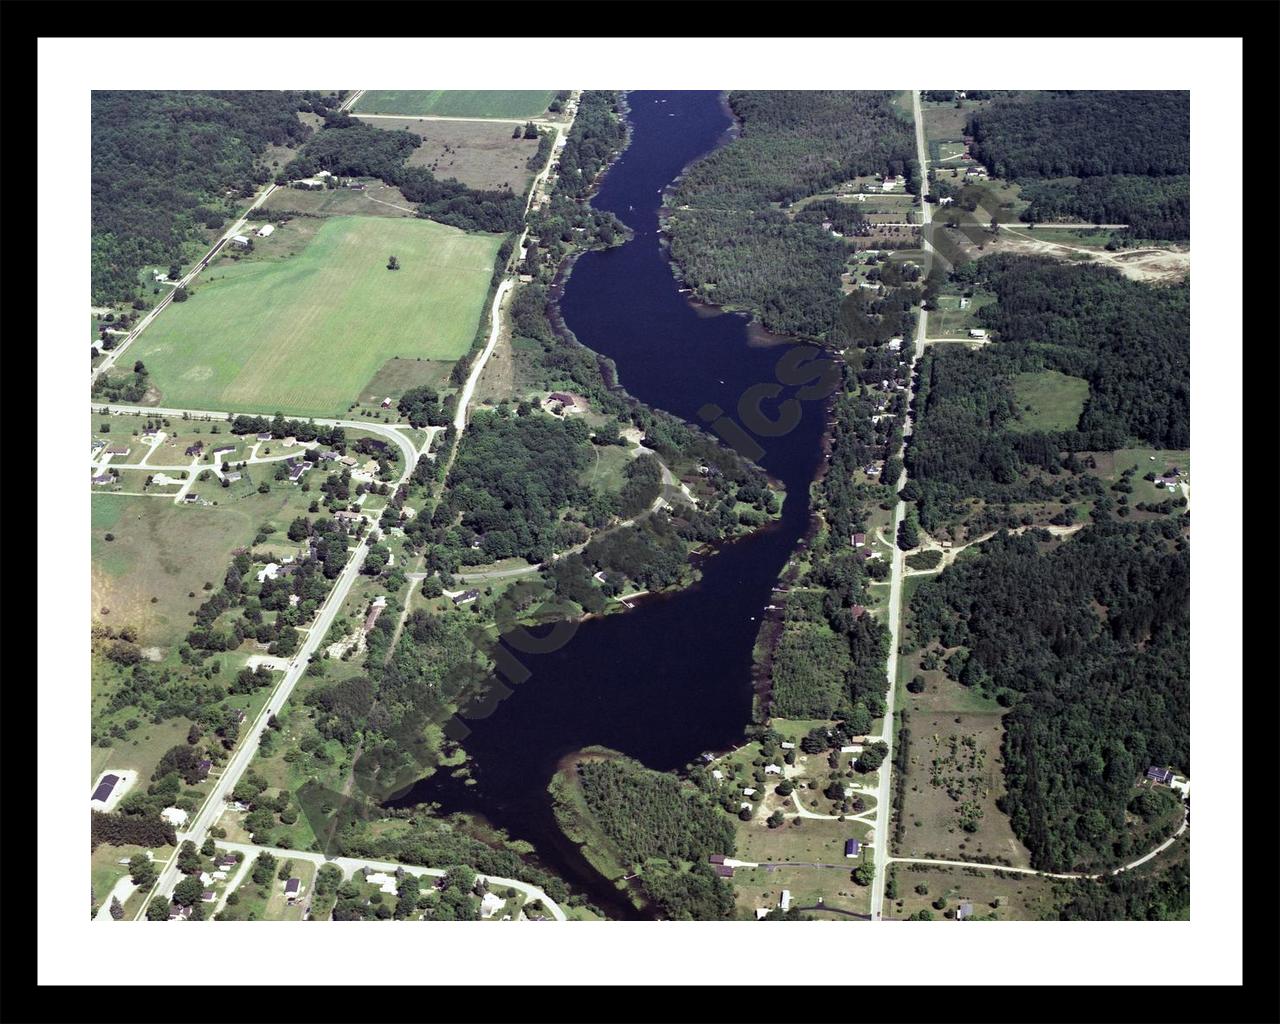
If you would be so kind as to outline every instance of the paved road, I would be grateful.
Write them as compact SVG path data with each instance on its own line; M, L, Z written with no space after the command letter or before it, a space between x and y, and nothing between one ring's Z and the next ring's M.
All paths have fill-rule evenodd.
M334 864L343 871L343 877L347 878L356 871L366 867L393 874L398 867L403 867L406 873L420 876L443 877L447 869L396 863L367 858L327 857L320 853L259 846L235 842L217 841L217 845L232 852L243 852L247 862L262 852L267 852L279 859L306 860L317 865ZM539 887L523 881L495 876L488 876L477 873L477 878L493 888L509 887L521 892L529 899L540 900L555 920L566 921L567 916L561 907Z
M264 202L278 187L273 183L263 187L242 217L227 230L190 272L178 281L163 298L114 349L107 353L103 361L91 369L91 382L113 367L124 352L136 338L170 303L177 287L185 287L196 277L215 253L235 235L240 233L248 221L248 214Z
M899 500L895 507L890 541L892 548L888 620L890 647L886 668L888 686L882 738L889 748L880 769L873 839L875 874L872 886L870 907L872 920L881 921L888 862L888 838L890 830L892 770L895 740L893 718L895 708L898 650L901 640L901 609L905 554L894 542L906 511L905 502ZM923 226L927 226L932 218L930 205L922 199L928 184L928 163L919 93L917 89L912 92L921 195L919 207ZM910 368L910 379L914 380L915 367L924 350L927 328L928 312L921 307ZM921 231L921 243L925 258L924 273L928 274L932 266L933 248L926 231ZM913 427L909 410L904 421L904 447ZM905 485L907 474L904 467L896 486L897 491Z

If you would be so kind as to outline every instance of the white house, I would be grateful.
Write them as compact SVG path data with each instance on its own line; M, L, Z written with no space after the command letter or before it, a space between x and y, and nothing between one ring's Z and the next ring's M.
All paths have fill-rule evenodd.
M395 876L382 872L367 872L365 876L366 883L379 886L382 892L388 894L396 894L398 886Z
M242 248L248 248L250 244L250 239L245 236L237 234L232 237L231 241L233 245Z
M986 330L981 328L970 328L968 332L969 337L975 339L984 339L988 336Z
M502 908L505 902L502 898L491 892L486 892L481 902L481 915L482 919L490 919L496 912Z
M780 909L785 912L789 910L791 899L791 894L789 890L783 889L781 893L779 905Z
M258 237L268 237L274 232L275 228L273 224L267 223L262 226L257 232Z
M743 794L748 797L753 795L757 792L755 788L743 788Z
M169 807L162 810L161 815L163 819L177 827L184 825L188 818L187 812L176 807Z
M788 750L795 750L796 744L792 742L785 741L780 744L781 749Z
M783 773L781 767L775 764L767 764L764 769L766 775L779 775Z
M279 571L280 566L274 562L270 562L257 574L257 579L260 584L267 579L276 579Z

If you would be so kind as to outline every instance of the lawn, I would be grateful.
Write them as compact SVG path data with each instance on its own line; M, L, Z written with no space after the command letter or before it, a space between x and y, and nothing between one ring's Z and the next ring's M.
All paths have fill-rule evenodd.
M1010 425L1010 429L1023 432L1034 431L1068 431L1075 428L1089 395L1088 381L1053 370L1017 374L1011 382L1022 418Z
M341 188L314 190L286 188L277 189L264 203L261 209L275 213L294 212L324 217L356 215L396 218L416 217L414 204L405 198L399 189L371 179L363 190ZM255 250L271 245L271 240L255 240Z
M340 217L325 220L299 256L220 262L213 278L197 288L188 302L171 306L134 344L168 406L328 417L343 413L383 365L393 357L455 360L470 348L482 312L500 236L468 233L424 220ZM396 254L401 269L387 270L387 259ZM293 221L276 232L281 236L293 227Z
M861 886L851 880L851 869L786 867L771 870L763 868L736 869L733 881L738 917L753 918L755 908L777 909L783 889L790 892L791 908L811 908L821 906L863 915L869 914L869 888ZM819 912L813 915L818 918L853 920L844 914L823 914Z
M526 118L543 114L555 95L555 90L427 90L405 91L369 90L356 101L353 112L415 116L424 115L462 117Z
M483 190L508 190L523 194L534 172L527 167L527 162L538 150L539 140L513 137L511 125L501 123L430 121L413 118L400 119L380 117L365 122L384 130L409 130L423 139L423 143L408 156L407 165L428 167L438 179L454 178L472 188Z

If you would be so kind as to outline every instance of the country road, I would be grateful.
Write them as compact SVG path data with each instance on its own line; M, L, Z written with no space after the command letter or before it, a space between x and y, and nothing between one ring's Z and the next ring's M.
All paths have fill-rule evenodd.
M873 922L881 920L889 855L887 842L890 830L892 779L895 739L893 716L895 708L898 652L901 641L901 608L906 554L894 543L906 512L906 503L899 498L894 509L891 538L892 550L888 618L890 642L886 668L887 686L886 707L881 733L888 750L880 767L873 842L875 873L872 884L870 909ZM928 166L919 90L913 90L913 106L917 152L919 164L920 208L922 227L927 227L932 221L930 205L923 200L928 186ZM922 306L919 311L916 336L907 376L913 387L916 364L923 354L927 335L928 311ZM920 233L926 278L932 268L933 247L926 229ZM903 426L903 454L912 429L912 414L909 408ZM894 488L899 492L906 483L907 474L904 467Z

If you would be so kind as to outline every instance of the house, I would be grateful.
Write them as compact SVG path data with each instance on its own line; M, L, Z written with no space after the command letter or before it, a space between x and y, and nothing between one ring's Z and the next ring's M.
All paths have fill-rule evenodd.
M311 467L311 463L303 461L293 464L288 477L291 483L297 483L304 473Z
M361 182L353 181L348 181L345 187L349 189L358 190L366 190L366 184Z
M201 901L207 903L216 901L217 897L216 893L212 890L204 890L201 895Z
M212 761L208 759L203 759L198 762L197 767L201 775L201 779L207 777L212 766Z
M338 453L331 451L323 451L319 453L319 461L335 461L339 459Z
M1146 778L1158 784L1170 785L1174 777L1174 773L1171 769L1152 766L1146 771Z
M95 802L106 803L119 779L119 776L112 774L106 774L102 778L91 796L91 802Z
M960 904L955 913L955 920L965 920L969 918L973 915L973 903L965 902Z
M96 486L113 483L116 478L111 473L107 473L103 474L99 474L92 477L92 483Z
M861 532L853 533L851 540L852 544L855 549L861 548L866 545L866 534ZM874 470L874 466L868 468L868 470Z
M187 812L176 807L168 807L161 811L161 817L176 827L179 827L185 824L188 818Z
M939 205L944 206L950 204L954 201L953 197L947 196L939 199Z
M224 855L216 859L215 864L221 870L227 870L235 867L238 863L233 855Z
M177 920L189 920L192 914L192 907L186 906L184 907L172 907L169 914L168 920L172 921Z
M237 709L236 718L237 724L243 724L247 717L247 712L243 709Z
M359 523L363 521L363 516L358 512L354 512L343 509L334 512L334 518L348 530L353 528Z
M727 865L721 864L715 866L714 870L717 876L731 878L734 874L734 868Z
M260 442L264 442L272 440L272 433L268 432L258 433L256 439Z
M225 475L225 479L230 483L235 483L242 479L242 474L239 472L233 472Z
M456 606L459 606L473 602L480 596L479 590L473 588L461 592L453 596L452 600Z
M723 854L713 854L708 856L708 862L712 864L723 864L727 857Z
M236 234L232 237L231 242L233 246L246 249L250 247L251 243L250 239L245 236Z
M743 795L748 796L748 797L753 796L756 792L756 788L743 788Z
M291 436L288 436L283 439L282 444L285 448L293 447L298 443L295 437Z
M970 328L968 332L968 337L976 339L984 339L988 336L986 330L981 328Z
M959 297L959 309L963 310L968 308L971 300L967 297Z
M274 232L275 228L273 224L267 223L262 226L257 232L258 237L269 237Z
M866 612L865 607L858 604L855 604L850 607L851 614L854 620L859 620Z
M755 919L758 920L764 919L770 912L768 908L755 908Z
M202 455L204 446L202 441L197 441L186 448L185 455L189 456L198 457Z
M796 744L792 742L785 741L780 744L781 749L786 750L793 750L796 748Z
M366 870L365 879L366 884L377 885L383 893L390 894L396 894L398 885L396 878L392 875L382 872L370 872Z
M764 771L766 775L782 775L782 770L781 766L774 764L769 764L764 767Z
M300 897L302 890L300 879L296 878L289 878L284 885L284 893L287 901L291 903L295 901Z
M234 452L237 447L233 444L226 445L223 445L213 449L211 453L216 462L217 456L222 454Z
M257 573L257 581L261 583L268 579L276 580L280 567L276 562L270 562L261 570Z
M132 448L125 446L111 446L106 448L105 454L113 456L127 456L130 452Z
M380 404L381 408L390 408L393 404L391 396L387 396Z
M785 912L789 909L791 901L791 894L789 890L783 889L781 893L779 904L780 909Z
M372 630L377 620L386 604L386 596L378 596L374 601L365 619L363 629L366 634Z
M901 349L903 343L903 339L899 337L889 339L888 348L892 351L897 351Z
M724 777L724 773L718 769L713 769L711 773L713 778L717 781L723 781Z
M887 192L893 190L898 184L898 177L896 176L885 176L881 184L882 191Z
M480 910L482 919L489 919L506 904L504 899L491 892L486 892L481 901L481 905Z
M157 428L149 427L142 430L142 436L145 438L152 438L158 435L159 432Z
M861 844L858 840L850 838L845 842L845 854L846 858L854 858L859 856L861 851Z

